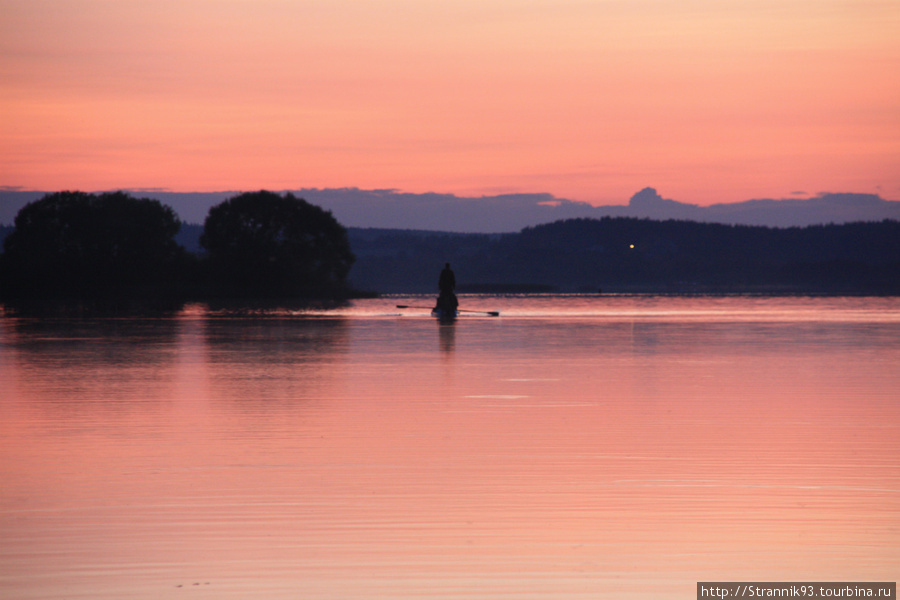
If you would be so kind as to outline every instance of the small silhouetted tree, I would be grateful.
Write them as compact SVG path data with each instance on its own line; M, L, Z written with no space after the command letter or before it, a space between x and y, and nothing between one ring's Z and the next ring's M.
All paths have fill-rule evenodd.
M305 296L332 295L344 291L346 277L354 261L345 228L328 212L288 193L285 197L267 190L235 196L211 208L205 221L200 243L207 250L210 273L219 290L245 295L282 295Z
M4 297L20 298L99 297L106 293L143 290L169 282L184 258L184 250L173 240L181 225L173 210L156 200L134 198L123 192L96 194L73 191L51 193L23 207L16 216L14 231L6 237L0 270L0 288Z

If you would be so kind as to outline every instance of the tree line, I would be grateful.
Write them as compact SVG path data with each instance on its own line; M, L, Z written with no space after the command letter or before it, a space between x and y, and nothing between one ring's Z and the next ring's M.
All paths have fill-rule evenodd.
M49 194L21 209L0 253L0 299L8 306L35 306L45 302L88 302L101 306L177 304L187 299L346 298L359 289L381 292L436 292L437 271L449 260L458 274L460 292L748 292L860 294L900 294L900 221L891 221L781 228L631 218L571 219L528 228L512 234L458 234L441 232L345 228L328 212L291 195L262 191L237 195L211 208L203 225L182 225L172 209L155 200L133 197L123 192L105 193L61 192Z
M730 293L735 292L859 294L900 294L900 222L894 220L785 228L702 223L690 221L606 217L599 219L570 219L528 228L513 234L456 234L390 230L348 230L357 261L349 276L354 285L392 292L434 290L437 270L446 259L452 261L460 282L460 291L508 293L545 291L584 292Z
M200 240L204 253L188 253L175 239L182 225L174 211L157 200L134 197L124 192L94 194L74 191L51 193L23 207L16 216L13 230L5 237L0 262L0 299L8 305L26 307L51 302L91 303L96 305L167 304L190 298L242 298L257 297L334 298L350 293L345 280L354 260L345 228L324 210L290 194L282 195L266 191L239 194L209 209Z

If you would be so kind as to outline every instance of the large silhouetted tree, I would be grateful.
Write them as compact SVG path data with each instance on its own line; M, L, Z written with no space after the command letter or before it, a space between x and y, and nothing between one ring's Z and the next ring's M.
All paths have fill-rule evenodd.
M266 190L235 196L211 208L205 222L200 244L207 250L210 273L220 290L245 295L290 295L305 296L328 295L341 292L354 259L345 230L330 213L290 194L282 196Z
M184 250L173 240L181 225L173 210L156 200L134 198L123 192L96 194L66 191L50 194L21 208L15 220L15 230L5 238L0 275L3 296L17 298L72 297L100 297L107 293L147 291L170 281L184 256Z

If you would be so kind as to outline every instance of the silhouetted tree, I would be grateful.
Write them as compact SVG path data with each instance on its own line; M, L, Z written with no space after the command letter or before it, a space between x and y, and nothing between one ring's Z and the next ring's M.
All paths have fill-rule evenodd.
M80 192L65 191L50 194L23 207L16 216L14 231L6 237L0 269L0 288L5 298L101 297L105 294L148 289L170 281L184 258L184 250L173 240L181 224L172 209L155 200L134 198L122 191L97 195Z
M345 229L330 213L290 194L282 196L266 190L235 196L210 209L200 242L208 253L207 260L214 283L223 291L243 295L283 295L306 296L332 295L343 291L347 275L354 261Z

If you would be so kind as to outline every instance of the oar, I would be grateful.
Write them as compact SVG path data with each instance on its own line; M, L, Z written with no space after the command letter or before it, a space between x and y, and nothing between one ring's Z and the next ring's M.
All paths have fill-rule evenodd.
M478 311L462 309L457 309L459 313L460 312L466 312L480 314L485 314L491 316L500 316L500 312L498 311Z
M457 309L458 312L465 312L481 314L485 314L491 316L498 316L500 315L499 311L477 311L473 310ZM433 307L414 306L406 305L396 305L397 308L404 309L415 309L432 310Z

